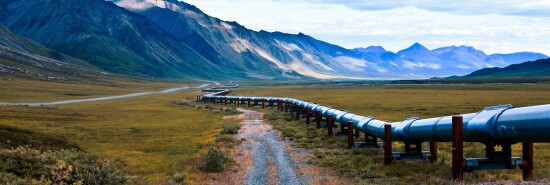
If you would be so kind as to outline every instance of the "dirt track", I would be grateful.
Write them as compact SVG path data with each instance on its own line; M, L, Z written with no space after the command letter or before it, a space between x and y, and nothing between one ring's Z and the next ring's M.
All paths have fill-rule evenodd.
M327 172L321 170L314 166L307 164L307 153L305 149L302 149L290 147L288 142L279 140L278 132L272 128L269 124L263 122L263 114L259 112L242 109L238 109L245 114L242 128L236 137L244 142L238 147L242 154L235 158L240 167L239 173L235 175L241 179L233 181L245 184L318 184L339 184L346 181L332 175L327 175Z

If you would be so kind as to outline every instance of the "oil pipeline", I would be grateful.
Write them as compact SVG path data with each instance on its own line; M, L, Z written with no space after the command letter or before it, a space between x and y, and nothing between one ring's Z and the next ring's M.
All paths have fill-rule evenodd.
M304 118L307 125L314 121L319 129L323 122L328 135L348 135L348 147L369 148L384 148L384 165L391 165L393 160L429 160L433 162L437 161L437 142L452 142L452 149L453 157L452 162L453 180L462 181L464 172L479 170L522 169L524 180L531 179L534 170L533 151L533 143L550 143L550 134L546 133L550 130L550 104L516 108L511 105L503 105L484 108L478 112L459 115L422 119L415 117L406 119L400 122L389 122L376 119L370 116L363 116L306 101L291 98L269 97L226 96L232 92L228 88L238 88L238 85L229 85L203 90L210 93L197 97L197 102L232 103L236 105L260 106L276 106L279 111L290 112L297 120ZM464 158L463 149L463 142L475 142L486 145L485 155L478 158ZM522 143L522 157L512 157L512 149L511 144ZM394 152L392 148L392 142L404 142L405 152ZM365 134L365 142L353 142L362 133ZM422 151L422 143L429 143L429 151ZM341 132L332 131L340 126Z

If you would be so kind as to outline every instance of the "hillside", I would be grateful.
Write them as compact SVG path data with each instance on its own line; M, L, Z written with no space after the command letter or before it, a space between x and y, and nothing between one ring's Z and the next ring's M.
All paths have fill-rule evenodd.
M489 68L478 70L469 74L463 77L468 78L478 78L501 77L543 77L550 76L550 58L548 59L543 59L529 62L525 62L520 64L515 64L502 68Z
M467 74L486 67L503 67L512 64L549 57L539 53L526 52L488 55L481 51L469 46L452 46L433 49L429 49L418 43L395 53L380 47L373 47L349 49L316 39L303 33L293 34L251 30L235 22L224 21L206 14L196 7L181 1L173 0L53 0L49 1L31 0L0 0L0 22L11 32L35 41L52 52L34 52L38 56L64 61L70 56L76 63L113 73L136 77L168 79L229 79L262 80L331 79L349 78L354 79L417 79ZM21 46L10 44L6 48L17 49ZM21 60L9 60L20 64ZM35 11L41 9L49 11Z
M222 71L210 62L199 55L192 49L175 39L144 17L125 10L116 6L109 2L97 0L74 0L68 1L58 0L48 1L26 0L7 0L0 2L0 22L13 32L32 39L48 47L76 58L82 59L99 68L112 72L136 76L167 78L197 77L208 78L215 76L220 77ZM51 10L49 11L36 11L36 8ZM203 68L198 68L194 66L203 66ZM203 71L208 68L208 72Z
M22 77L23 78L44 80L65 81L79 81L88 80L111 76L84 61L76 59L48 48L36 42L13 33L0 24L0 78Z

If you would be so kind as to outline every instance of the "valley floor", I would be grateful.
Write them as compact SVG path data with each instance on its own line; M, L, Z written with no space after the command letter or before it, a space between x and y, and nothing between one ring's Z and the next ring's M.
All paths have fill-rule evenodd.
M344 86L282 86L278 87L258 86L243 87L233 93L238 96L290 97L315 102L365 116L373 116L379 120L399 121L411 117L429 118L481 111L485 107L506 104L512 104L517 107L550 104L550 84L533 84L525 85L503 84L498 85L484 84L478 85L447 85L417 86L413 85L401 86L358 86L354 87ZM310 155L308 159L311 164L335 170L344 176L352 177L359 184L442 184L450 183L451 175L450 161L451 157L450 143L439 143L439 149L440 161L434 165L420 161L397 161L390 166L383 166L383 160L380 151L367 151L356 149L351 150L345 149L346 137L327 138L325 129L315 129L311 126L307 126L301 121L293 121L288 114L270 112L266 112L267 122L273 124L274 128L282 132L286 138L293 140L292 146L308 149ZM505 180L521 180L521 170L499 170L495 171L476 171L465 176L467 183L498 182ZM544 182L548 182L550 175L550 144L538 143L535 146L535 179ZM477 143L465 143L465 157L484 157L484 145ZM521 145L513 145L513 156L521 156ZM396 142L394 150L403 150L403 143ZM362 141L363 137L356 140Z
M13 106L0 106L0 124L25 130L30 130L64 139L77 145L85 151L110 159L121 161L127 166L136 183L141 184L148 182L167 183L166 179L176 173L185 172L187 183L204 183L205 175L197 172L199 157L218 136L223 125L236 121L223 119L224 112L189 106L177 105L183 98L192 103L195 96L202 94L197 88L189 90L122 99L39 107ZM470 85L448 86L369 86L347 87L292 85L274 87L266 86L246 86L233 91L235 95L291 97L308 100L363 115L370 115L383 120L398 121L415 115L424 118L481 111L486 106L513 104L517 107L550 103L550 84L533 84L529 85ZM279 175L288 173L290 178L275 177L281 180L303 179L300 165L320 166L352 179L354 183L381 183L388 182L398 184L414 183L438 183L447 182L450 174L450 146L446 143L440 145L441 162L433 166L417 161L404 162L398 161L390 167L383 167L380 155L344 149L342 138L327 139L322 138L323 131L312 130L297 122L286 123L284 115L255 107L251 108L269 117L268 123L283 134L275 144L274 132L269 129L262 135L240 135L249 143L250 165L272 161L266 173L258 171L259 178L276 170ZM67 84L13 79L0 81L0 102L33 102L56 101L71 99L83 99L148 91L153 92L172 87L185 86L194 87L204 83L130 82L97 85L89 84ZM550 144L535 144L535 176L538 180L550 177ZM507 171L482 172L466 175L471 183L504 180L517 180L521 178L520 170ZM294 154L303 153L301 163L289 164L298 166L294 172L285 171L279 172L287 164L275 162L287 158L278 151L284 148L291 153L290 157L295 160ZM483 148L476 144L467 144L467 155L474 156L481 154ZM244 128L255 128L257 115L249 113L249 119ZM292 139L287 144L292 147L278 146L283 138ZM521 155L520 147L514 145L514 155ZM254 158L255 151L261 153L257 156L266 158ZM236 171L227 171L233 175ZM311 182L329 182L325 180ZM426 178L433 179L426 182Z
M56 138L61 138L75 144L83 150L107 159L120 161L126 165L130 173L135 176L134 181L160 183L165 182L172 174L190 171L199 154L205 152L207 144L218 134L220 127L230 121L222 119L222 113L202 110L176 105L181 99L190 98L202 94L199 89L194 88L181 91L153 94L146 96L58 105L37 107L19 106L0 106L0 124L25 130L29 130L50 135ZM76 94L83 94L75 97L99 97L107 95L117 95L130 92L155 91L162 91L168 87L189 86L196 87L204 82L188 83L147 82L138 83L132 82L127 84L121 83L109 85L71 84L30 81L20 81L24 86L12 85L13 81L4 83L0 81L2 89L0 98L1 102L35 102L74 99ZM186 178L193 179L193 175L187 175Z

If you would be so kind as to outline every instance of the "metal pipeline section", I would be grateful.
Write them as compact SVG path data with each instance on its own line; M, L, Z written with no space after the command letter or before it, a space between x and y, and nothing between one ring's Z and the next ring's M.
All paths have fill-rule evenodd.
M475 113L463 114L464 141L471 142L479 142L487 144L510 144L524 142L546 143L550 142L550 134L545 133L550 131L550 104L544 105L516 108L514 108L510 105L488 107L479 112ZM203 98L208 99L221 99L262 102L282 102L297 105L303 110L309 108L311 112L320 111L321 115L325 117L332 113L334 121L341 123L353 122L355 128L369 135L379 138L384 138L384 125L388 123L369 116L364 116L358 115L342 110L335 109L296 99L288 98L266 97L253 97L219 96L227 92L227 90L218 90L220 91L204 95ZM425 119L414 118L410 118L403 121L390 123L392 127L392 137L394 141L411 142L448 142L452 141L452 116L441 117Z

